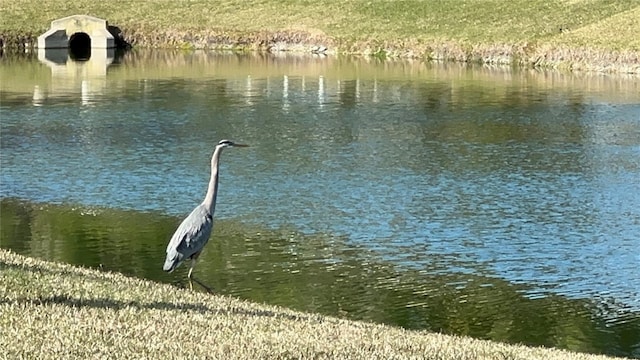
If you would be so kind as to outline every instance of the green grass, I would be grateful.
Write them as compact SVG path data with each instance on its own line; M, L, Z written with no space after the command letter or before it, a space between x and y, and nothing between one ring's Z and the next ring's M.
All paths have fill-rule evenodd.
M564 359L586 360L611 358L551 349L525 347L419 331L410 331L383 325L352 321L293 311L282 308L252 303L225 296L209 295L106 272L28 258L0 249L0 338L1 358L36 358L40 359L113 358L121 359L144 358L281 359Z
M272 0L247 2L225 0L216 2L208 0L178 1L161 0L120 2L100 2L83 0L71 2L58 0L43 1L31 0L14 1L2 0L2 29L38 33L46 29L51 20L74 14L87 14L107 19L111 24L130 29L137 28L155 31L232 31L249 32L290 30L306 30L337 38L358 41L393 41L402 40L429 41L446 39L474 43L509 43L525 41L553 41L564 42L560 28L568 28L571 32L606 24L606 28L624 30L611 33L589 32L589 36L579 36L588 45L598 45L613 49L629 49L640 50L640 41L637 36L640 26L638 20L632 20L640 7L640 2L636 0L611 1L607 0L506 1L494 0L447 0L441 1L407 0L342 1L336 0L312 1L284 1Z
M208 0L176 1L162 0L115 2L81 0L72 2L57 0L44 1L30 0L14 1L0 0L0 34L7 43L43 33L53 19L76 14L86 14L105 19L124 30L126 36L139 46L185 48L231 47L236 48L258 48L281 41L291 44L323 44L338 52L373 54L380 57L407 56L434 59L543 65L555 66L605 70L613 66L624 72L639 72L640 28L640 0L521 0L511 1L489 0L354 0L350 1L268 0L246 2L234 0L212 1Z

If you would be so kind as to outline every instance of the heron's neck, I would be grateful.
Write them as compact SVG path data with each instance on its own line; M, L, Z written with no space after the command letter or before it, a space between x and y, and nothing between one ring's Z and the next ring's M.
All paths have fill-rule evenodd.
M209 183L208 188L203 204L210 214L214 213L217 194L218 180L219 161L220 155L222 151L222 147L220 147L215 149L211 161L211 177Z

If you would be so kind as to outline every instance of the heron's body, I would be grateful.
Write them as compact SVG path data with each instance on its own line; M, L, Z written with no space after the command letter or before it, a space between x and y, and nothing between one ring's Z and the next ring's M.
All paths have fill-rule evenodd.
M190 281L192 278L192 272L198 257L208 241L212 231L213 225L213 216L217 197L218 179L219 159L223 148L235 146L240 147L245 147L248 145L236 144L227 140L223 140L218 143L211 158L211 176L207 192L204 201L193 210L181 223L172 237L166 249L166 257L163 269L170 272L179 266L184 260L191 259L191 266L188 275ZM206 286L196 280L199 283L208 290Z
M212 231L213 225L213 220L212 215L201 203L182 222L172 237L166 249L167 256L162 270L170 272L174 270L181 262L192 257L197 258L208 241Z

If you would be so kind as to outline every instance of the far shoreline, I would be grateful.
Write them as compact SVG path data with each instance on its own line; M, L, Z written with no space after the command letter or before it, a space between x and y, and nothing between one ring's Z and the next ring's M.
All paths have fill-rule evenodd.
M606 74L633 75L640 75L640 52L629 50L610 50L586 47L571 47L531 42L512 44L503 43L491 44L470 44L454 41L439 41L425 42L413 41L381 42L374 40L349 42L304 31L246 32L225 33L219 32L166 32L156 31L146 32L135 29L122 29L123 38L133 49L202 50L224 50L279 53L305 53L331 56L342 55L355 55L376 58L384 60L408 60L497 65L527 68L551 69L570 72L589 72ZM13 32L0 33L0 56L28 52L37 47L37 36L31 33Z

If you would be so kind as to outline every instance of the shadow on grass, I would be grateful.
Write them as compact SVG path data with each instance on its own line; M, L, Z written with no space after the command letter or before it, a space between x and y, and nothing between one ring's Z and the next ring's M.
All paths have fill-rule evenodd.
M247 316L270 317L298 321L305 321L311 319L307 316L282 313L269 310L256 310L233 307L227 309L221 308L210 307L203 304L177 303L163 302L155 301L147 303L143 303L135 301L122 301L106 298L87 299L77 298L62 294L63 295L41 296L31 298L5 299L0 299L0 304L9 304L32 305L40 306L43 305L62 305L77 308L81 308L85 307L118 310L129 308L161 310L173 310L192 311L200 313L213 313L217 315L236 315Z

